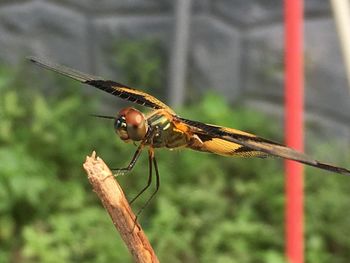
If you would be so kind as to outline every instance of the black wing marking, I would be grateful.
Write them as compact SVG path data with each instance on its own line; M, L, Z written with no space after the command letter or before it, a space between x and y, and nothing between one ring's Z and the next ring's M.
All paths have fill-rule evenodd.
M62 65L57 64L44 59L33 57L28 57L29 60L42 67L60 74L71 78L80 82L86 84L93 86L99 89L121 98L140 105L155 109L165 109L174 115L174 111L168 106L159 100L152 96L146 93L129 87L120 83L114 81L108 80L104 80L100 77L98 77L81 72Z
M303 153L297 151L278 143L250 134L229 128L212 125L190 120L178 117L175 117L181 122L186 124L190 130L195 133L199 133L208 135L213 137L222 139L238 144L256 151L264 152L270 155L283 158L292 160L308 165L325 170L350 176L350 170L321 162L318 161L310 157Z
M165 109L174 115L174 111L168 106L164 103L152 96L147 93L134 89L122 84L113 81L107 80L108 81L102 80L89 80L82 82L95 87L111 94L117 96L121 98L150 108L157 109Z

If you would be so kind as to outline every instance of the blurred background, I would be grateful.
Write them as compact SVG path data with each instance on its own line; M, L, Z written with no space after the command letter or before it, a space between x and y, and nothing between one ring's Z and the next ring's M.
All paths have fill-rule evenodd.
M131 262L131 258L87 181L81 166L85 158L93 149L113 168L126 166L131 158L136 146L123 143L116 137L111 121L91 118L90 113L114 115L127 103L110 95L36 67L24 60L29 55L45 57L85 72L101 76L147 91L173 106L179 114L187 118L245 130L283 143L284 64L283 1L277 0L194 0L190 1L150 0L117 1L113 0L87 1L1 0L0 8L0 262ZM284 186L283 161L276 159L235 159L194 152L158 150L157 154L162 186L157 196L141 215L140 220L161 262L284 262ZM330 2L322 0L305 0L305 151L316 158L350 168L350 95L342 53ZM350 262L350 178L305 167L305 238L306 262ZM118 179L130 199L147 183L147 156L142 156L133 171ZM151 189L132 206L136 212L150 195Z

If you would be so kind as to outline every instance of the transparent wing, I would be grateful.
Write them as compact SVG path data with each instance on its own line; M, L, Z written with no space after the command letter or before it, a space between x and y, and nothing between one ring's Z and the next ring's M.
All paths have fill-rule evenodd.
M84 73L81 72L62 65L57 64L48 60L42 58L32 57L28 57L27 59L39 66L55 72L60 74L71 78L83 83L94 80L102 80L102 78Z

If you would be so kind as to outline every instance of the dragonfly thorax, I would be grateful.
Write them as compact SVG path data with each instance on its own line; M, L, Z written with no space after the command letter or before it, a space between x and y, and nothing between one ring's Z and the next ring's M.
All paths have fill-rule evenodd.
M116 132L122 140L126 142L130 141L139 141L143 140L146 134L148 129L148 125L144 115L139 111L133 108L129 107L121 110L115 120L114 127Z

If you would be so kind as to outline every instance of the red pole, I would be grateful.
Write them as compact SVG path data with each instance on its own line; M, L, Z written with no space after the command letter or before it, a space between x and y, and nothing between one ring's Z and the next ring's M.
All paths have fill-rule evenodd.
M296 150L303 151L303 0L285 0L284 10L285 14L285 122L286 144ZM286 161L285 165L286 183L286 255L289 261L293 263L302 263L304 259L303 248L304 250L303 235L303 168L301 164L291 161Z

